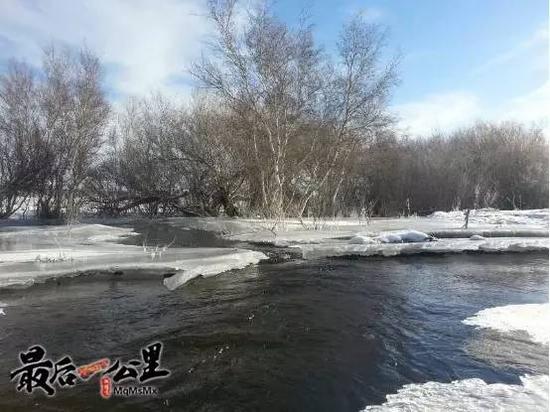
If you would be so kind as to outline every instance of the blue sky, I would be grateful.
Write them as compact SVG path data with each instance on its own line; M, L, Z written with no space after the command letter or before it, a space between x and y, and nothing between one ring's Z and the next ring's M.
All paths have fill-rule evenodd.
M308 0L302 1L280 0L274 3L274 11L284 20L293 24L303 8L309 8L317 39L331 51L343 21L360 12L370 21L389 28L388 51L401 54L400 76L401 83L395 90L390 107L400 119L400 127L411 134L420 134L438 130L447 130L469 124L477 119L500 120L510 119L547 126L544 122L550 102L548 79L548 0L350 0L336 1ZM205 37L212 30L205 18L205 2L199 0L0 0L0 71L9 57L15 57L36 65L40 64L40 48L52 42L75 47L84 42L100 56L106 67L106 85L113 100L118 104L130 95L145 95L154 90L178 96L189 96L193 84L184 72L191 61L198 57Z

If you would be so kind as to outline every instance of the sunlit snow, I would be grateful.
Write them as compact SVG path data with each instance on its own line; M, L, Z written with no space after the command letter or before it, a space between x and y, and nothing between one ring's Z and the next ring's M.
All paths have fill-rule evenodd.
M465 324L482 328L490 328L502 332L523 331L527 333L534 342L548 344L550 335L550 308L548 303L544 304L532 304L510 305L499 307L485 309L468 318L463 321Z
M53 278L78 275L83 273L102 272L121 274L130 271L145 271L151 276L166 277L164 283L168 288L173 289L198 276L210 276L234 269L239 269L267 258L263 253L241 249L223 248L167 248L165 244L154 248L119 244L110 242L134 234L131 229L119 228L103 225L76 225L71 227L66 226L16 227L4 228L0 233L0 246L3 250L0 254L0 287L16 287L27 286Z
M515 385L498 383L489 384L478 378L461 380L449 383L429 382L421 384L410 384L403 387L395 394L389 394L385 403L381 405L367 406L363 411L406 411L410 412L423 411L441 412L454 411L474 412L479 411L508 411L512 412L523 411L548 411L548 392L549 378L545 375L538 376L527 376L521 377L521 384Z

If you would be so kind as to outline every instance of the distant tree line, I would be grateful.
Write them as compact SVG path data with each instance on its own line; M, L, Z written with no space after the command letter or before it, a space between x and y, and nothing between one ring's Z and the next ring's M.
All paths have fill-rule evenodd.
M355 205L362 205L374 215L418 214L425 215L437 210L446 210L476 208L523 209L548 207L548 141L539 128L527 128L519 124L511 122L496 124L478 122L472 126L445 134L436 133L430 136L418 138L397 137L394 133L379 135L365 150L360 152L354 166L354 172L349 177L345 193L343 213L351 213Z
M112 111L102 87L100 61L87 49L77 54L50 49L45 52L42 69L37 73L24 64L14 62L0 79L0 217L8 217L30 202L36 206L36 216L72 218L83 213L117 216L128 214L160 215L259 216L278 220L287 217L409 214L472 207L529 208L548 207L548 143L541 131L512 123L493 124L482 123L451 133L412 138L401 136L394 130L395 119L388 113L388 99L397 79L395 59L385 59L384 31L356 17L344 26L334 54L329 54L314 44L311 26L304 21L292 29L278 20L267 7L258 8L237 19L234 1L210 3L211 18L218 31L205 56L190 69L201 86L191 103L181 106L160 96L131 100L120 110Z

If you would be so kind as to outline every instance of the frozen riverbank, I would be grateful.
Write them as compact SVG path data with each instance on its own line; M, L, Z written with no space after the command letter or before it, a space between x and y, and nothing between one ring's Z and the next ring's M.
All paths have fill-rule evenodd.
M421 254L439 254L472 252L477 253L492 253L515 252L548 251L548 238L502 238L468 239L440 239L436 241L422 242L387 243L372 243L358 244L341 241L329 242L321 244L294 245L293 248L300 249L304 258L309 259L327 257L350 256L395 256Z
M463 212L437 212L428 217L388 218L376 218L369 221L360 221L356 219L331 219L320 221L288 219L274 228L275 222L256 219L219 219L199 218L187 219L173 218L166 221L174 227L198 229L217 232L222 238L255 244L288 247L301 251L305 259L336 256L391 256L424 253L451 253L474 252L482 253L540 251L548 250L548 210L503 211L488 209L472 210L470 216L468 229L462 228L464 217Z
M373 236L386 231L415 230L431 234L441 238L469 237L476 234L488 237L548 237L548 209L513 211L503 211L490 209L472 210L469 220L468 229L462 229L464 218L463 212L437 212L427 217L374 218L367 221L351 218L345 218L317 220L305 219L288 219L282 222L258 219L198 218L171 218L166 221L173 226L213 231L229 239L249 242L270 244L276 246L288 246L294 244L321 243L344 239L349 239L358 234Z
M0 234L0 287L23 287L54 278L89 273L109 273L120 275L129 272L138 272L145 273L149 276L159 276L169 289L173 289L198 276L212 276L230 270L243 268L267 258L263 253L248 250L232 248L174 248L169 245L141 246L125 245L113 242L134 234L132 229L93 224L88 224L71 226L52 226L3 228Z

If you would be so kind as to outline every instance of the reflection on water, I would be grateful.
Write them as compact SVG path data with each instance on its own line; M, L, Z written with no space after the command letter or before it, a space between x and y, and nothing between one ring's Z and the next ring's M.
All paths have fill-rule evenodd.
M432 381L448 382L452 380L477 377L489 382L519 383L518 375L525 373L548 373L548 353L519 334L509 337L463 325L461 321L484 308L512 304L544 302L548 300L548 259L545 255L517 254L496 256L480 255L365 259L347 260L343 259L263 265L206 279L198 279L171 293L157 280L98 278L66 279L20 291L0 291L6 314L0 320L0 410L24 410L34 405L42 409L59 410L103 410L107 407L122 410L244 410L357 411L366 405L384 402L385 395L408 383ZM170 378L157 383L162 395L157 399L130 398L105 401L99 398L97 382L82 384L73 389L60 390L54 399L15 393L14 384L7 381L8 372L17 367L17 353L35 342L44 345L53 359L70 353L78 365L104 357L128 359L137 355L139 348L155 340L164 341L163 365L172 371Z

